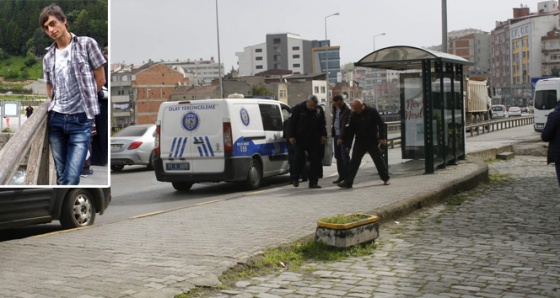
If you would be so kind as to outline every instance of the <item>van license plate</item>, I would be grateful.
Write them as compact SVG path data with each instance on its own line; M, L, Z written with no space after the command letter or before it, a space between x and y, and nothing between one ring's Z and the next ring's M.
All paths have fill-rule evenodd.
M190 170L190 164L188 163L167 163L166 166L166 170Z
M544 128L544 124L536 124L536 127L539 128Z

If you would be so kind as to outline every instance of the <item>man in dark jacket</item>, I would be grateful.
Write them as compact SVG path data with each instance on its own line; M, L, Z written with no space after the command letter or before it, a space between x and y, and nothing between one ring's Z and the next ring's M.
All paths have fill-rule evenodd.
M334 144L334 155L337 161L337 165L338 179L332 182L336 184L343 181L350 161L349 152L345 149L343 139L344 128L348 123L350 113L350 109L344 101L342 95L337 95L333 97L332 118L332 128L331 135L333 136Z
M310 95L307 100L293 107L291 117L288 126L287 135L289 143L293 146L295 154L294 170L292 173L293 185L298 188L299 184L298 176L299 178L305 164L306 153L310 163L308 176L309 184L309 188L321 188L318 184L318 171L321 162L319 154L320 147L326 142L326 127L325 118L316 110L319 99L314 95Z
M542 132L541 137L542 140L549 143L547 158L547 164L555 163L555 167L558 181L560 187L560 101L558 101L553 111L548 115L548 119Z
M389 176L387 166L384 161L378 144L387 145L383 119L375 108L367 106L358 99L356 99L350 104L353 111L350 115L349 122L344 131L344 144L348 152L352 146L352 141L355 137L354 145L351 160L344 181L337 184L341 188L351 188L360 165L362 159L367 151L373 160L379 174L380 178L384 181L384 185L389 185Z

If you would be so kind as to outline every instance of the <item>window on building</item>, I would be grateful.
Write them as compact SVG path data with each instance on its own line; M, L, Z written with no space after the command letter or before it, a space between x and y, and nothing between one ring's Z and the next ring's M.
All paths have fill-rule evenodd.
M300 55L293 55L293 57L292 55L293 59L299 59L300 57Z
M280 44L281 43L281 39L279 38L274 38L273 40L273 44Z
M262 65L258 65L257 64L256 69L263 69L263 66Z
M262 51L262 49L258 48L259 49L255 49L256 54L257 53L261 53Z
M326 93L326 88L323 86L321 86L321 93Z
M300 64L293 64L294 69L295 68L299 68L300 66Z
M299 46L296 46L292 47L292 50L297 51L301 50L300 49L300 47Z
M316 86L314 88L314 93L317 93L315 94L319 93L319 88L320 87Z
M258 61L262 61L263 59L263 57L262 56L259 56L255 57L255 60Z

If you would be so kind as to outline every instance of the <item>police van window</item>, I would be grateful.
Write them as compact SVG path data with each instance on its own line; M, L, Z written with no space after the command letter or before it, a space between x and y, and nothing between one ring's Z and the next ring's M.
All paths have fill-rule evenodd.
M259 104L260 111L264 130L273 131L283 131L283 125L281 111L277 105L269 104Z

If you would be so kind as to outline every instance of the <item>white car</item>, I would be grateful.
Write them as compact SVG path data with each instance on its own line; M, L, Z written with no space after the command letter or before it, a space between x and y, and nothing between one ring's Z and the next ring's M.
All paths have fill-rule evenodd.
M517 107L510 107L508 111L509 116L521 116L522 114L521 108Z
M146 124L144 125L134 125L126 127L120 131L111 138L111 169L114 171L121 171L125 165L146 165L150 170L153 169L153 165L152 161L154 152L154 145L156 124Z
M509 115L507 110L505 106L503 105L493 105L492 108L492 113L493 113L492 117L495 118L507 118Z

